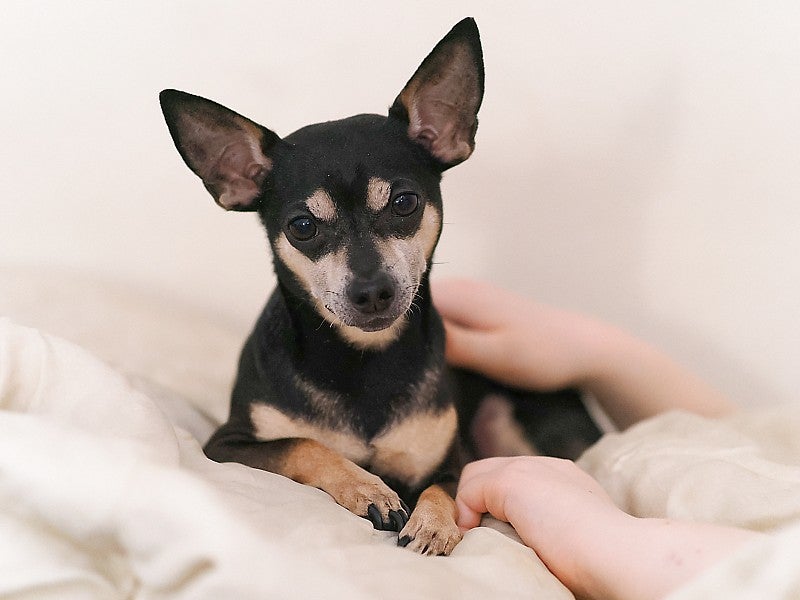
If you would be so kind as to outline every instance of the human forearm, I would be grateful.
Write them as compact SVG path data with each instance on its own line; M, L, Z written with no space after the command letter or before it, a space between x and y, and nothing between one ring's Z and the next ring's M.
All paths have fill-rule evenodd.
M724 396L701 379L650 345L611 326L595 321L585 331L586 355L590 357L586 364L586 370L581 384L592 393L615 424L622 429L650 416L673 409L681 409L711 417L721 416L732 411L734 407Z
M570 461L544 457L508 457L487 459L469 464L463 470L456 499L459 526L465 530L477 526L484 512L513 525L523 541L535 551L545 564L578 598L614 600L653 599L662 597L735 551L743 544L762 535L744 530L682 521L636 518L618 509L598 482Z
M661 598L683 585L716 563L737 551L742 545L759 538L762 534L740 529L665 519L640 519L625 515L623 522L615 522L614 538L594 536L587 532L584 546L576 549L578 569L567 575L575 579L563 581L580 598L595 599L630 600L646 598Z
M723 396L700 379L653 347L615 327L593 318L540 304L507 291L476 282L451 281L438 283L434 288L436 304L444 318L447 331L447 358L453 364L475 370L504 383L528 389L549 390L573 386L585 388L592 393L615 424L623 429L640 420L670 409L682 409L708 416L718 416L731 411L733 407Z

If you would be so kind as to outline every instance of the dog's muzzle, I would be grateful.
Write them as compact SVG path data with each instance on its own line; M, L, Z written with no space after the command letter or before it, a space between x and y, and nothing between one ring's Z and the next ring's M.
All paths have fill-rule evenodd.
M327 308L337 316L345 324L357 327L365 331L379 331L392 325L410 307L411 297L407 298L400 291L398 284L391 276L383 271L371 277L356 277L346 286L344 295L346 302L342 305L334 306L328 305Z

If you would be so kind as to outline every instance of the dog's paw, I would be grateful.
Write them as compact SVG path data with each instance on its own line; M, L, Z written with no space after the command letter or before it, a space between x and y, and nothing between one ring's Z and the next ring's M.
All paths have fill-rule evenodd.
M368 508L368 513L367 517L372 523L375 529L393 531L399 532L403 529L408 521L408 508L400 508L399 510L389 509L386 516L375 504L370 504Z
M338 490L328 490L338 503L355 514L371 521L375 529L381 530L398 531L402 530L408 522L410 511L406 505L393 490L384 483L379 477L365 472L361 478L345 482Z
M411 516L408 522L400 532L398 538L398 545L418 553L426 555L449 555L455 547L461 540L463 536L450 514L437 510L432 506L418 506Z

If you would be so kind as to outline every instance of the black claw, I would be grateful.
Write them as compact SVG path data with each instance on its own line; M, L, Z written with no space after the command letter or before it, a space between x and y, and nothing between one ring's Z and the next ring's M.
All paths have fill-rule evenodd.
M410 536L406 535L398 539L398 546L402 547L406 547L411 541L412 539Z
M403 528L407 522L407 518L404 512L400 511L390 510L389 513L389 519L391 523L391 528L395 531L400 532Z
M371 522L376 530L380 530L384 529L383 522L380 511L375 504L370 504L368 508L368 517Z
M407 517L411 515L411 511L406 503L401 499L400 498L400 503L407 516Z

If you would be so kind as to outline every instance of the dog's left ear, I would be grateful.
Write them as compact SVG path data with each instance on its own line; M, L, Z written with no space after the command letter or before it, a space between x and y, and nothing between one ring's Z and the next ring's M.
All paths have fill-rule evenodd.
M484 89L484 72L482 51L478 29L473 18L465 18L453 27L425 59L396 99L389 112L390 117L399 118L408 124L408 134L411 139L425 147L432 156L446 169L468 159L474 148L474 139L477 127L477 113L482 101Z
M159 96L163 113L174 142L181 156L193 172L200 177L218 205L227 210L240 211L257 210L262 187L273 166L271 155L275 146L281 140L275 133L213 101L177 90L163 90Z

